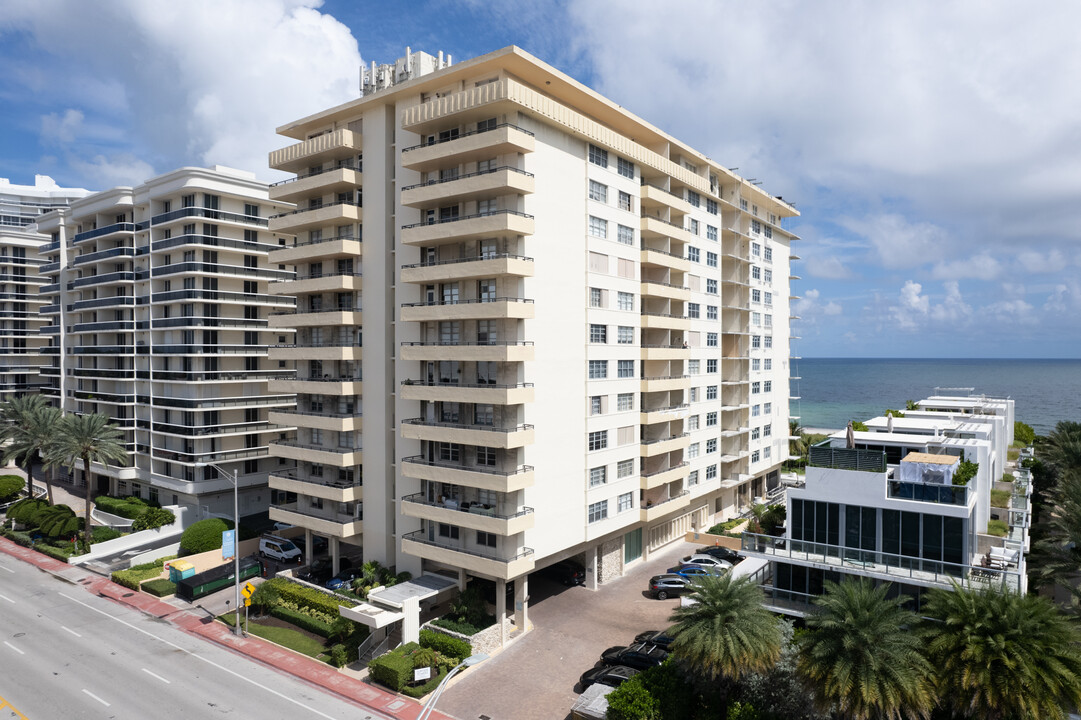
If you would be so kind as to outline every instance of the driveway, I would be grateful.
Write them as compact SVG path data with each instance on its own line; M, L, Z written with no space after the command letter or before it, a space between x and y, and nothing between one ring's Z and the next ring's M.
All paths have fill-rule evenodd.
M535 629L503 651L491 658L446 690L437 709L461 720L556 720L566 718L577 695L575 688L580 675L598 662L601 653L610 646L628 644L641 631L668 628L668 615L678 606L679 598L660 601L650 598L645 591L650 577L663 572L692 551L698 545L679 541L652 554L649 560L636 566L625 576L591 591L581 587L566 588L536 575L530 581L530 620Z

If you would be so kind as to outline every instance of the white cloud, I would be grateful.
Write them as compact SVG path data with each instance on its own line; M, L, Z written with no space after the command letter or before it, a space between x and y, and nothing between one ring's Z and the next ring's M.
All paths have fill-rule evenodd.
M803 323L809 325L816 324L820 316L840 316L843 312L843 305L833 300L822 302L821 293L818 289L809 289L803 293L802 297L793 303L793 314L800 317Z
M101 189L101 182L135 183L147 179L146 171L162 173L186 164L224 164L256 172L260 177L270 177L266 153L293 141L275 135L274 127L356 97L361 55L348 27L317 10L322 0L254 0L173 2L138 0L92 3L27 0L5 4L5 20L0 25L0 40L9 31L24 32L66 70L56 85L42 84L38 91L70 106L62 115L47 115L42 122L43 139L62 145L72 167L87 173L88 184ZM80 127L92 120L127 128L129 135L120 142L79 143ZM27 84L37 83L36 75L25 73ZM96 94L85 91L87 86L101 90Z
M1052 249L1046 253L1030 250L1018 253L1017 260L1025 271L1031 273L1056 273L1062 270L1067 260L1059 249Z
M918 327L920 320L928 314L930 301L928 297L922 295L922 285L910 280L905 283L901 290L898 304L889 308L892 319L896 322L899 329L906 330L914 330Z
M972 257L962 258L951 261L938 263L932 270L932 276L937 279L969 279L992 280L1000 275L1002 268L996 259L986 254L982 254Z
M957 323L968 319L972 312L972 308L963 301L957 281L949 281L943 284L947 294L942 302L931 309L930 315L933 320L940 322Z
M816 277L826 279L845 279L852 276L851 271L844 265L840 259L835 256L819 257L815 255L805 258L805 262L806 274L811 277Z
M874 250L881 265L889 269L913 268L941 258L948 247L949 234L942 228L927 222L911 222L900 214L889 213L870 216L858 219L844 217L838 219L838 223L866 239Z

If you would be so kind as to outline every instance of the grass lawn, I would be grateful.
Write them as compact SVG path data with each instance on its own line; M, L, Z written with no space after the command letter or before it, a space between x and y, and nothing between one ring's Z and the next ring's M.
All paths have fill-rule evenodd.
M1011 495L1010 491L1000 490L990 490L990 501L992 506L1002 508L1007 508Z
M1016 461L1019 456L1020 450L1016 448L1009 448L1007 454L1008 460L1012 461Z
M987 534L992 536L1005 537L1008 533L1008 526L1006 522L992 519L988 521Z
M284 627L263 624L258 621L249 620L247 629L249 633L313 658L322 660L327 650L326 645L322 642L298 630ZM218 617L232 628L235 624L234 613L229 613Z

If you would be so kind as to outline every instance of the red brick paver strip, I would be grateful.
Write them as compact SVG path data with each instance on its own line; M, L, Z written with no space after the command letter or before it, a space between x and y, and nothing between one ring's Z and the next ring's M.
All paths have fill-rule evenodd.
M90 592L128 606L154 617L166 620L187 633L199 636L218 645L340 696L372 711L403 720L415 720L423 706L415 700L386 691L350 677L323 663L286 649L257 637L238 638L229 627L208 617L177 608L155 597L123 587L105 578L74 567L0 537L0 552L82 586ZM433 720L455 720L435 710L432 715Z

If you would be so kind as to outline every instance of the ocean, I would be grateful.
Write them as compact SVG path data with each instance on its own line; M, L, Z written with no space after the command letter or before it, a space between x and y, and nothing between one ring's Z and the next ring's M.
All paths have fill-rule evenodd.
M1014 398L1016 418L1032 426L1038 434L1047 434L1059 420L1081 421L1081 360L959 359L871 359L805 358L793 362L792 375L802 378L791 382L791 394L802 398L791 402L791 415L800 415L803 427L841 429L852 419L861 420L881 414L886 408L903 409L907 399L917 400L935 394L935 388L974 388L974 394Z

